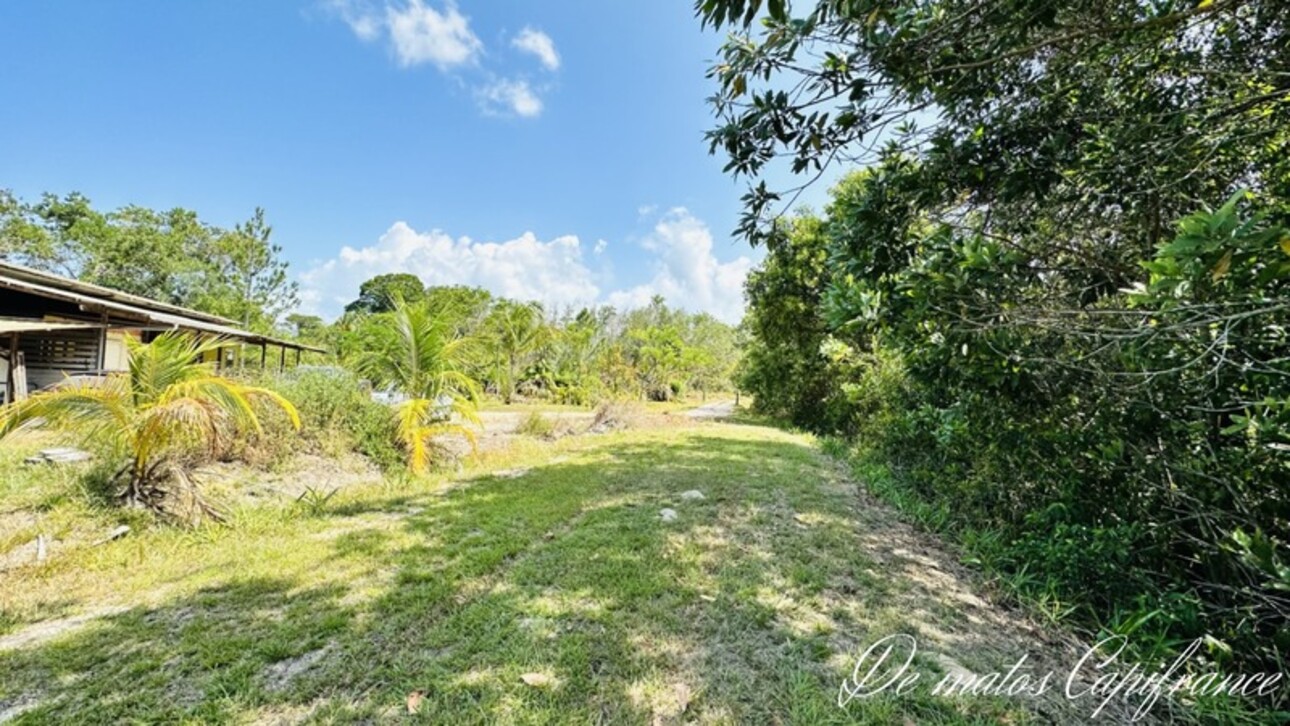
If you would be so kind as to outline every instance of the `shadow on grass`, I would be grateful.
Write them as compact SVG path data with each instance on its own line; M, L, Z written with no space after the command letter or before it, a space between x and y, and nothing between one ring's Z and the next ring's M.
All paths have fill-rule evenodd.
M441 723L662 723L694 720L751 723L991 723L1017 715L992 702L957 703L920 698L835 705L838 688L855 654L846 650L872 626L843 612L817 612L811 605L825 594L842 599L883 599L889 588L857 548L847 491L824 486L816 453L797 441L750 439L736 427L704 426L672 439L643 434L591 443L568 461L537 466L515 479L485 475L439 495L387 497L378 508L399 513L404 544L394 547L389 532L357 529L332 539L332 557L363 561L369 571L389 573L385 587L371 599L351 601L344 586L301 590L288 579L236 581L156 608L131 610L49 643L0 654L0 673L21 674L0 689L0 702L37 701L17 722L74 722L271 720L374 721L404 713L408 693L423 693L419 717ZM370 505L342 508L345 517L374 511ZM659 520L662 506L681 513L674 523ZM703 500L682 500L681 491L702 490ZM541 674L536 686L523 681L525 674Z

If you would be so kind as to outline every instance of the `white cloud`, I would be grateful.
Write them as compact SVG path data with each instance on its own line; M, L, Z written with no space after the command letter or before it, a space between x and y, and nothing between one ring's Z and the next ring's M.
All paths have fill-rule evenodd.
M387 34L391 48L401 65L405 67L429 63L443 71L474 61L483 50L483 44L469 27L469 21L450 0L439 11L421 0L409 0L400 4L386 4L382 11L370 0L330 0L329 5L361 40L371 42Z
M386 21L396 55L404 66L432 63L441 69L446 69L472 61L482 49L482 41L470 30L468 19L460 13L455 4L449 1L441 13L417 0L411 0L401 10L389 5L386 9Z
M394 272L410 272L417 275L428 285L465 285L482 287L498 295L517 299L536 300L555 306L591 304L600 294L592 272L583 262L582 246L576 236L562 236L543 243L530 232L505 242L477 242L467 237L453 238L438 230L420 233L401 221L391 226L373 245L359 249L344 246L337 257L314 267L301 275L303 304L309 311L324 314L338 314L344 305L356 298L360 284L375 275Z
M558 69L560 65L560 58L557 52L553 41L550 36L543 32L526 26L512 41L513 46L525 52L535 55L546 68L553 71Z
M381 35L384 30L384 22L369 6L357 4L355 0L333 0L332 6L337 11L356 36L365 43L369 43Z
M694 311L705 311L728 323L738 323L744 311L743 284L754 263L744 255L722 264L713 253L713 238L706 225L683 208L674 208L664 216L640 245L655 255L655 274L650 282L622 291L611 293L607 298L608 303L621 308L641 307L655 295L661 295L670 303Z
M322 5L341 18L362 41L373 41L381 31L381 24L369 0L325 0Z
M543 108L543 103L526 81L520 80L511 81L500 80L478 89L477 94L485 111L494 114L505 112L529 118L538 116Z
M654 295L662 295L670 305L707 312L728 323L737 323L743 315L743 283L753 263L744 255L724 264L714 256L712 235L704 223L681 207L667 212L640 245L653 259L653 276L647 283L602 295L601 283L609 273L606 241L598 239L587 256L577 236L564 236L541 242L531 231L505 242L479 242L467 237L454 238L441 231L417 232L404 222L396 222L372 245L360 248L343 247L336 257L316 265L300 276L302 308L307 313L335 316L356 297L361 283L381 273L408 272L418 275L427 285L465 285L483 287L496 295L523 300L537 300L554 307L608 303L622 310L646 306ZM588 265L587 257L599 258L597 273Z
M495 115L516 115L528 118L538 117L545 107L540 94L546 88L535 88L526 80L497 79L497 74L483 70L479 61L485 52L483 43L471 28L469 18L462 14L454 0L413 0L319 0L350 27L356 36L364 42L385 42L400 65L406 67L430 64L445 72L473 68L476 79L494 79L489 82L471 81L477 101L485 113ZM557 70L560 65L560 57L550 36L531 27L525 27L510 42L521 51L535 55L548 70Z

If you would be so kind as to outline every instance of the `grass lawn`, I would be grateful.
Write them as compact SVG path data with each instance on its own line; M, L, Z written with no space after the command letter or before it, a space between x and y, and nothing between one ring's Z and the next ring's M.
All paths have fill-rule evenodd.
M594 411L595 406L581 406L569 404L558 404L541 401L524 401L507 404L497 397L490 396L483 399L479 407L479 411L492 412L504 412L527 413L535 411L541 413L589 413ZM636 402L645 411L651 413L660 413L679 412L703 405L705 402L696 391L683 400L661 401L648 401ZM734 398L734 394L710 392L707 397L707 402L719 401Z
M1028 646L1024 626L976 598L947 563L919 567L939 555L912 543L912 532L870 507L806 437L758 426L702 423L542 442L524 440L452 478L351 486L324 504L240 506L228 524L189 530L155 527L0 575L0 708L21 723L198 722L344 722L398 719L440 723L1025 723L1033 718L1019 700L914 698L857 700L840 709L837 691L862 646L888 633L909 632L943 644L970 668L987 667ZM936 674L945 663L920 654L919 667ZM677 510L676 521L661 521L664 506ZM682 499L686 490L701 490L703 500Z

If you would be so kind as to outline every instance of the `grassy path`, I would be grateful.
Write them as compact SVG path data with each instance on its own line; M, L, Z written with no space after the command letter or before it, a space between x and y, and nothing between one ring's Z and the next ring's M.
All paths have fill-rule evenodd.
M0 712L19 723L157 721L295 723L403 719L440 723L1021 723L1064 716L1013 700L916 697L837 703L838 690L861 646L892 632L911 632L973 669L996 668L1021 651L1066 653L974 596L953 565L857 492L803 437L753 425L695 424L521 446L502 472L469 472L460 479L410 490L375 484L348 491L319 511L273 508L239 511L231 526L190 532L152 530L31 571L0 574L5 628L0 633ZM961 665L927 653L918 663L931 674ZM664 506L678 511L674 522L660 521ZM417 692L418 714L408 715L408 697ZM681 498L687 489L703 492L703 500Z

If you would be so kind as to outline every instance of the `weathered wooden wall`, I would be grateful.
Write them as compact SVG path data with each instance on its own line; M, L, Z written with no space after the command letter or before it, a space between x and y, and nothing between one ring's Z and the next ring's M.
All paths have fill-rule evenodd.
M23 333L20 338L19 348L25 355L29 386L33 390L61 381L66 374L70 376L97 371L100 364L101 332L97 330L63 330L41 333Z

